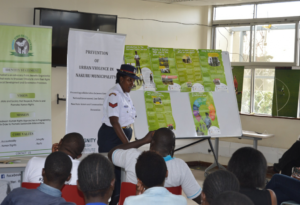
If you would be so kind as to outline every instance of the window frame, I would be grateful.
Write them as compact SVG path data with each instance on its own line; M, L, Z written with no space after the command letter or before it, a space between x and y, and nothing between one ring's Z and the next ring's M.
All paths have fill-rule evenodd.
M253 3L239 4L233 5L213 6L213 10L212 19L213 17L212 26L212 40L211 49L216 49L216 28L221 27L231 27L246 26L250 26L250 41L249 58L249 62L231 62L231 66L273 66L271 67L280 66L299 66L299 28L300 16L289 17L267 18L256 18L257 14L257 4L270 4L275 2L265 2L263 3ZM294 57L294 62L252 62L252 54L253 34L254 26L263 25L266 24L295 24L295 34ZM214 20L216 15L216 7L220 7L239 6L244 5L250 5L254 4L253 13L253 19L227 20Z
M272 116L272 114L267 114L255 113L254 110L254 97L255 81L255 69L276 69L275 66L245 66L244 69L250 69L251 71L251 78L250 83L251 81L250 90L250 113L245 113L241 112L241 114L254 114L260 116ZM275 75L274 77L274 83L275 81Z

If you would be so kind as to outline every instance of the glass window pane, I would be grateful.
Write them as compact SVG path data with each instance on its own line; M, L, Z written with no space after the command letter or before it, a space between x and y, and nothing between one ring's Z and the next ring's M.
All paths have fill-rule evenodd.
M254 88L254 113L271 115L272 113L273 92L274 87L274 83L275 69L255 69Z
M231 62L249 62L250 37L250 26L243 26L241 27L217 27L216 30L216 49L219 49L223 51L228 51L230 54L230 58Z
M298 16L300 15L300 9L299 11L300 6L300 2L298 1L299 2L294 1L296 2L286 2L274 3L258 4L257 7L257 18L262 18L279 17Z
M295 34L295 24L270 24L268 25L262 25L254 26L253 45L253 50L252 48L253 54L253 62L294 62Z
M243 87L242 94L242 98L241 113L250 113L250 104L251 86L251 69L244 69Z
M215 12L215 19L213 20L222 20L241 19L251 19L253 18L254 6L253 4L249 5L231 6L220 7L216 7Z

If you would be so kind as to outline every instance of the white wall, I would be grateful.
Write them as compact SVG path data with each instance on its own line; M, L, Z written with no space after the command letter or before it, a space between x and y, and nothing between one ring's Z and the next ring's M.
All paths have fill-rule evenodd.
M175 21L187 23L207 24L210 23L211 8L205 7L191 7L180 5L174 5L149 2L138 0L0 0L0 22L6 23L25 24L33 24L33 7L41 7L68 10L76 10L81 12L85 12L117 15L120 17L125 17L141 19L155 19L165 21ZM119 19L117 29L118 33L127 34L126 40L126 44L141 45L146 45L154 47L189 48L196 49L205 48L209 45L207 39L210 34L210 28L192 25L169 24L150 21L139 21ZM66 68L60 67L52 68L52 128L53 142L58 142L61 137L65 134L66 106L65 102L61 101L59 105L56 104L56 94L60 94L61 97L66 96Z

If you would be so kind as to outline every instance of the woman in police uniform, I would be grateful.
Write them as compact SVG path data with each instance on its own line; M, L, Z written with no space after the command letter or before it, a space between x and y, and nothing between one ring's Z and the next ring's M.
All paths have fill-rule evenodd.
M134 123L134 120L136 116L136 112L132 101L129 94L134 84L134 81L140 79L136 75L136 68L130 65L123 64L120 69L117 69L116 85L108 91L103 104L103 112L102 125L99 130L98 135L98 139L99 153L108 152L113 148L123 143L124 144L129 142L132 136L132 130L130 125ZM111 200L110 204L117 204L119 200L121 176L121 170L119 167L115 167L115 171L116 179L115 188Z
M121 69L117 69L116 85L109 90L104 100L103 107L103 112L102 125L99 130L98 137L99 153L105 152L109 152L113 148L118 145L128 143L132 136L132 130L130 125L134 123L134 120L136 116L136 112L129 94L134 84L134 81L140 79L136 75L136 68L130 65L124 64L121 65Z

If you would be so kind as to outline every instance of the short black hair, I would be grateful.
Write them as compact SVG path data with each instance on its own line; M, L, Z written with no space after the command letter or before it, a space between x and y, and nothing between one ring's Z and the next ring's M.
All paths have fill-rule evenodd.
M137 178L142 181L143 184L148 188L161 185L163 184L166 176L167 171L167 167L165 162L162 156L161 156L155 152L151 151L145 151L147 152L143 152L137 159L137 162L135 167Z
M99 196L103 197L106 193L109 188L110 188L111 182L115 179L114 168L111 162L105 157L103 155L94 153L89 155L80 162L78 169L78 182L81 190L87 198Z
M70 175L72 167L72 162L69 156L62 152L53 152L47 157L45 162L44 169L47 180L51 182L56 182L60 184L64 184L64 183Z
M265 184L266 173L267 169L267 163L265 158L261 152L253 148L249 147L243 147L234 152L228 164L228 170L234 174L238 179L240 183L241 187L250 188L263 188Z
M210 204L212 201L214 199L220 194L226 191L239 191L239 182L235 175L225 170L218 170L208 175L203 184L203 193L205 194L207 202Z
M81 155L83 150L85 146L85 143L82 135L78 133L74 132L73 133L69 133L65 135L61 141L62 143L61 148L68 151L68 152L77 157L77 156Z
M162 153L173 155L173 153L175 145L175 135L172 130L171 130L168 128L158 128L160 129L156 130L154 134L152 139L155 143L155 150L156 150Z
M124 77L123 78L128 75L123 74L118 72L116 76L116 84L119 84L120 82L120 77Z
M230 191L226 191L215 198L210 204L211 205L254 205L254 203L245 195L238 192Z

